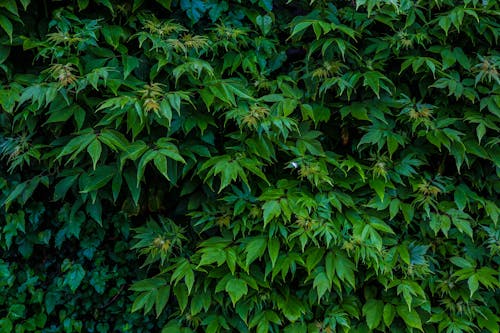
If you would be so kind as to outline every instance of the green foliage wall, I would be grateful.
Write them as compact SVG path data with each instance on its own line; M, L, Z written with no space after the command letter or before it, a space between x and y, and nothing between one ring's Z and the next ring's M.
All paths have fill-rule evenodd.
M76 0L4 0L0 2L0 332L302 332L499 332L500 314L500 209L500 70L500 4L494 0L338 0L226 0Z

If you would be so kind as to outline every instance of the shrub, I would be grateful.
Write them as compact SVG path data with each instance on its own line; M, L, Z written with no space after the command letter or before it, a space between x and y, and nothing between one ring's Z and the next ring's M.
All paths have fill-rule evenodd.
M98 0L56 1L4 0L0 5L0 107L0 203L3 209L0 218L0 332L157 332L349 332L499 332L500 317L500 229L498 225L500 180L500 92L498 39L500 7L497 1L405 0L304 1L300 0L186 0L126 1Z

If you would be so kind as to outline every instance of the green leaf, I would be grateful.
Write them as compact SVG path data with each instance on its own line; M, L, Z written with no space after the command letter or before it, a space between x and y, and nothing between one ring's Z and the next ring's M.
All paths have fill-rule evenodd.
M396 311L394 306L388 303L384 305L383 313L383 317L384 323L387 327L390 327L395 317Z
M248 288L246 283L244 280L236 278L232 278L226 283L225 290L229 295L232 301L233 305L234 306L239 299L248 293Z
M223 250L218 248L214 248L214 249L210 248L209 250L203 252L198 267L205 265L209 265L213 263L217 263L219 266L226 261L226 254Z
M165 9L170 10L171 10L171 4L172 0L154 0L158 3L164 7Z
M73 294L80 285L86 273L82 266L79 264L74 264L76 265L72 265L67 274L65 275L63 283L69 286Z
M169 299L170 293L170 286L166 285L168 286L163 286L159 288L158 287L158 292L156 296L155 303L155 311L157 315L157 319L167 304Z
M117 49L120 44L121 39L125 39L127 38L127 34L125 30L120 26L114 25L105 25L101 30L104 37L107 43L113 47L115 49ZM111 4L109 8L112 8Z
M313 24L313 22L311 21L307 21L305 22L301 22L294 26L292 30L292 32L290 36L291 37L295 36L295 35L304 30Z
M74 113L74 109L73 108L63 107L62 109L58 110L55 112L51 113L51 115L45 123L46 124L54 123L59 122L64 122L68 120Z
M369 181L370 187L375 190L376 193L382 202L384 200L385 194L386 183L383 180L379 179L374 179Z
M360 103L353 103L353 104L341 108L340 111L342 118L344 118L349 114L351 114L353 118L361 120L369 120L368 115L368 111L364 104Z
M331 284L328 278L324 272L321 272L317 274L316 275L313 282L313 286L317 291L318 299L318 303L319 303L321 299L326 292L331 289Z
M140 196L141 191L140 182L137 181L137 179L131 169L127 169L123 174L130 192L131 192L133 202L137 207Z
M151 291L162 287L163 286L167 285L167 281L165 279L161 278L148 278L150 279L146 279L138 281L132 284L132 285L129 289L133 291L141 292L144 291Z
M158 170L166 179L170 181L170 178L167 171L167 160L165 156L157 154L154 158L153 160L154 164Z
M12 41L13 35L13 26L9 19L3 15L0 14L0 26L7 34L10 40Z
M196 23L197 22L202 18L205 13L207 9L206 4L204 1L200 0L180 0L180 3L181 9L185 11L187 16L191 19L192 23Z
M155 301L155 294L151 291L146 291L148 292L143 292L138 295L134 301L132 305L131 312L135 312L147 306L147 303L150 303Z
M6 9L12 14L18 17L19 17L18 9L17 7L16 0L2 0L1 4L0 2L0 7L2 7Z
M110 148L115 151L126 151L130 146L127 140L124 135L119 132L115 130L109 129L103 129L98 135L99 140Z
M109 1L111 0L95 0L96 2L101 4L108 8L110 10L111 14L114 14L113 4Z
M56 201L60 200L64 198L67 192L72 186L75 182L79 175L80 174L74 174L76 175L69 176L64 178L55 185L54 192L53 200Z
M81 132L86 133L88 134L79 135L69 141L64 147L60 154L55 159L59 159L62 157L67 155L72 154L72 155L67 162L71 161L93 141L97 136L93 133L88 133L92 130L89 129Z
M51 314L60 299L60 295L58 293L48 291L45 295L44 303L45 307L45 312L46 310L47 314Z
M9 318L5 317L5 318L0 319L0 330L3 332L13 332L13 324L11 320Z
M266 249L267 244L267 240L263 237L256 237L248 241L245 247L245 251L247 255L246 258L246 267L249 267L252 262L261 257L264 253Z
M122 61L124 69L124 79L128 79L127 78L132 72L134 70L138 67L140 63L138 58L132 56L124 55L122 57Z
M276 239L269 239L268 242L268 250L269 256L271 260L271 264L274 269L276 262L276 261L278 257L280 249L280 242Z
M468 278L468 281L467 281L470 292L470 296L472 299L473 294L478 290L479 286L479 279L477 275L475 274L474 274Z
M464 69L468 70L471 68L471 64L469 59L464 52L462 48L458 47L455 47L453 51L453 53L456 59L459 63Z
M419 330L423 332L424 332L421 321L420 317L417 311L413 309L410 311L406 305L401 305L396 308L397 313L404 321L409 327L418 329Z
M380 325L383 317L384 305L383 301L374 299L369 299L365 304L362 309L364 315L369 329L372 330L376 328Z
M86 193L97 190L101 188L107 184L113 177L116 171L115 167L103 165L98 167L92 172L89 174L84 174L80 179L80 193Z
M260 28L264 36L265 36L271 31L272 25L273 22L271 17L268 15L266 15L262 16L260 15L256 17L256 23L259 28Z
M87 211L91 218L93 218L102 228L102 207L101 200L97 200L94 202L88 202L86 208Z
M101 155L102 149L101 143L96 139L95 140L91 142L87 148L87 152L88 152L92 160L93 164L93 168L95 171L97 163Z
M155 157L159 155L158 151L154 150L149 150L142 156L139 162L137 169L137 184L139 184L143 178L146 166L151 160L155 159Z
M84 10L88 7L89 3L89 0L78 0L77 3L78 1L78 6L80 11Z
M346 281L351 287L355 288L355 274L354 276L355 265L346 257L342 253L337 253L334 257L334 262L333 266L337 275L341 281Z
M264 225L267 225L271 220L280 216L281 214L281 207L278 201L276 200L271 200L273 201L269 201L265 202L263 206L262 205L263 211Z
M176 298L182 313L184 311L187 305L188 301L188 294L186 286L182 284L178 284L172 289L174 289L174 293L176 297Z
M28 185L28 182L22 182L24 183L19 183L8 195L6 199L3 201L2 205L5 205L5 209L8 210L12 202L16 199L21 195Z

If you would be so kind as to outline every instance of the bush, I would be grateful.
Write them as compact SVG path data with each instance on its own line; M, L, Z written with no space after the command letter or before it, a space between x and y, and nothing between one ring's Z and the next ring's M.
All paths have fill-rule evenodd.
M303 0L181 0L131 1L97 0L57 1L3 0L0 5L0 158L0 226L0 332L260 332L500 332L500 229L498 225L500 181L500 53L498 49L500 4L496 1L402 0L307 1Z

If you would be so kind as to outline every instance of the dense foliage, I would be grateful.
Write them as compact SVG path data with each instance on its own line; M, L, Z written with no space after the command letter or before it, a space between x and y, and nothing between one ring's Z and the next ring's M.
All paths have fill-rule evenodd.
M500 3L495 0L356 0L350 1L298 0L127 0L1 0L0 5L0 332L343 332L499 332L500 316L500 209L500 50Z

